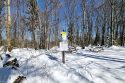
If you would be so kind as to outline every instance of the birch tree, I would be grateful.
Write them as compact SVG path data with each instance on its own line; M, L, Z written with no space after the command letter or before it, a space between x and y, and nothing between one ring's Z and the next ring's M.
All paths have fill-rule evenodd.
M11 25L11 17L10 6L10 2L12 1L8 0L4 0L4 11L5 19L6 31L6 35L7 45L8 51L11 51L12 50L11 41L10 31Z

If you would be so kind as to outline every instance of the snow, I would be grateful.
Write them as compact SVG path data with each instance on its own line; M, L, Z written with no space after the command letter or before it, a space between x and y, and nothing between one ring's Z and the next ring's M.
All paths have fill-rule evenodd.
M79 48L81 47L76 47L78 48L76 53L66 53L65 58L66 56L66 62L64 65L62 62L62 53L58 51L58 47L55 47L47 51L42 49L40 50L36 50L28 48L17 49L13 49L11 53L9 54L13 57L11 58L17 58L18 61L20 66L18 69L18 70L11 69L7 67L3 68L2 64L3 64L4 61L0 60L0 83L13 83L16 78L20 75L20 76L24 76L27 78L23 80L22 83L125 83L125 48L123 47L117 46L113 46L109 48L104 48L104 50L99 52L93 52L86 50L91 47L87 47L84 49ZM5 58L4 60L6 60L5 56L5 54L1 55Z

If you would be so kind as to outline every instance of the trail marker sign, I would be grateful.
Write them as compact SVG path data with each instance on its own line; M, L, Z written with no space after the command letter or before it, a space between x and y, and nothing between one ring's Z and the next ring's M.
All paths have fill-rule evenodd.
M59 48L62 53L62 63L65 63L65 51L68 51L68 44L67 37L67 33L63 31L62 33L61 31L62 40L59 45Z
M62 40L62 41L66 41L67 39L67 33L65 32L61 32Z
M68 51L68 42L66 41L62 41L61 43L60 41L59 48L60 46L60 51Z

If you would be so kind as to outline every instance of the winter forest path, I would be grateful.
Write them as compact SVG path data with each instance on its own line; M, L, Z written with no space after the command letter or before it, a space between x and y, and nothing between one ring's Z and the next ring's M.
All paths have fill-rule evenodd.
M9 74L7 79L11 81L7 83L11 83L13 82L13 78L12 77L16 78L16 76L21 75L28 77L24 80L24 82L22 83L112 83L113 80L113 83L125 83L125 66L124 61L125 63L125 57L119 54L120 55L116 55L112 56L106 54L105 51L101 53L103 55L101 55L98 53L88 52L84 50L80 50L76 53L66 53L66 63L64 64L62 63L62 59L61 52L55 51L54 52L50 51L46 52L45 50L41 50L25 49L16 49L12 51L11 54L12 55L18 59L20 66L19 70L14 71L10 71L12 72L7 74ZM122 56L124 58L119 58ZM0 76L1 78L1 73ZM9 78L10 77L12 78Z

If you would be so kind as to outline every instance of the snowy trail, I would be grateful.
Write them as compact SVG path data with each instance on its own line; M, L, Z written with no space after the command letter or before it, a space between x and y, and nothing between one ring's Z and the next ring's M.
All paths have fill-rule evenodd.
M110 61L118 62L125 63L125 59L116 58L104 56L93 55L80 53L77 53L78 55L88 57L98 59Z
M54 52L50 51L46 52L45 50L41 50L25 49L14 49L11 53L12 55L18 59L20 66L19 70L7 70L7 71L0 67L0 79L1 83L3 81L6 83L13 83L17 76L22 75L28 77L21 83L113 83L125 83L125 57L123 55L125 52L125 50L122 50L122 55L118 54L120 55L115 54L117 55L110 54L115 50L110 50L106 49L109 51L107 56L106 51L98 53L94 53L83 50L80 52L75 53L77 54L66 53L66 63L64 64L62 64L61 58L62 60L61 53L59 52ZM4 74L4 78L2 77ZM121 56L124 57L123 59ZM8 71L7 75L6 73Z
M125 69L124 62L125 64L125 59L121 59L107 56L94 55L90 54L76 53L79 54L75 56L79 56L82 57L82 56L89 59L89 58L94 60L90 60L92 61L92 65L91 63L88 68L89 68L88 71L90 71L93 78L95 77L97 79L93 79L95 83L112 83L112 81L113 80L114 80L113 82L116 83L125 83L125 77L124 79L125 73Z
M33 56L32 58L28 58L31 60L28 64L32 63L32 65L34 66L32 70L31 68L31 72L29 69L24 69L27 70L30 72L27 76L32 77L34 76L38 78L32 78L35 80L40 82L37 83L43 83L47 81L49 83L111 83L113 79L115 82L113 83L125 83L125 77L124 79L125 73L124 69L117 69L121 67L122 67L121 63L125 62L124 61L124 59L119 59L112 57L112 58L108 56L104 56L94 55L87 54L84 56L79 56L79 54L76 54L74 57L73 54L66 54L66 64L62 64L61 62L61 58L60 53L50 53L49 55L43 54L41 55L43 56L36 55L38 56ZM41 64L45 63L44 64L46 65L40 65L43 66L47 66L44 68L37 68L38 63ZM29 81L28 79L23 83L26 83L30 82L31 80ZM43 80L39 80L38 77L39 73L40 75L40 77L39 78ZM34 69L35 66L35 71ZM35 62L33 63L31 62ZM42 79L41 77L42 75ZM91 58L93 59L90 59ZM42 60L44 61L41 61ZM113 62L110 62L111 61ZM31 73L32 72L34 73Z

